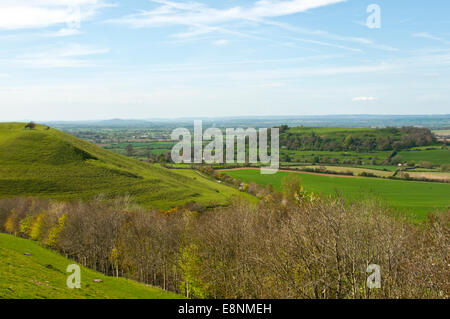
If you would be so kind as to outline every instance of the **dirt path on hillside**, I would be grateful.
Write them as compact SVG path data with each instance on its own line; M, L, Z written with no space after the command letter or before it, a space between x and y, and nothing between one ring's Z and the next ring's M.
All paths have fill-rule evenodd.
M288 172L306 174L311 175L315 175L333 177L352 178L362 178L359 176L353 176L347 175L333 174L319 173L302 171L298 170L293 170L279 169L280 172ZM223 169L219 169L216 171L229 171L248 170L260 170L260 168L256 168L253 167L249 168L241 168Z

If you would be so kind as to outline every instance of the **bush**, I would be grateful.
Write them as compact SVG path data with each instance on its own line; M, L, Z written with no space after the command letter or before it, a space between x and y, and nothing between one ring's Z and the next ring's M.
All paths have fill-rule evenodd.
M409 174L405 172L400 172L397 174L398 178L406 180L410 180L411 178Z
M433 166L432 163L425 161L421 161L419 165L421 165L419 166L426 169L430 169L434 167Z
M376 178L377 176L373 173L364 171L360 173L359 176L364 177L371 177Z

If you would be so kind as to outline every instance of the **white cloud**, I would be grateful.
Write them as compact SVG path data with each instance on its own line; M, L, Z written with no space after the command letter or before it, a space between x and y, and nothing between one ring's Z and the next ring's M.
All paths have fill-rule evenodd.
M61 49L54 49L30 54L26 54L18 56L10 62L25 66L37 68L62 68L85 67L92 67L97 65L85 58L89 56L103 54L109 52L109 49L103 48L97 48L85 46L78 44L71 44Z
M365 97L367 96L360 96L362 97L357 97L353 98L353 102L366 102L375 101L378 100L374 97L370 96Z
M427 39L441 42L446 44L450 44L450 41L449 41L445 39L434 35L427 32L422 32L420 33L416 33L412 35L414 37Z
M82 33L79 29L69 28L63 28L55 32L48 32L41 34L41 36L48 37L64 37L78 35L82 34Z
M28 29L35 28L43 28L53 26L66 24L71 29L77 29L82 21L90 18L97 13L99 9L109 5L102 0L2 0L0 3L0 30Z
M377 49L387 51L399 51L398 49L387 45L383 45L379 44L372 40L364 38L359 37L345 36L340 35L331 33L327 31L321 30L313 30L295 26L285 23L273 21L265 20L260 20L259 22L269 25L276 26L282 29L293 32L313 36L318 36L332 40L351 43L356 44L363 45ZM340 49L353 50L359 50L341 45ZM315 44L323 45L323 41L322 44L317 43Z
M174 34L173 36L184 39L201 36L212 33L219 33L270 41L270 39L235 30L233 27L243 22L248 22L273 26L289 31L317 37L321 37L336 41L352 43L386 51L398 51L398 49L387 45L378 44L372 40L366 38L342 36L319 30L312 30L296 27L277 21L273 21L269 19L305 12L313 9L343 2L347 0L292 0L288 1L260 0L249 6L239 6L217 9L200 2L176 2L164 0L152 0L159 5L154 10L144 10L136 14L128 15L119 19L111 20L109 22L128 25L134 28L180 26L188 27L188 30ZM362 52L362 50L339 44L306 39L296 39L301 42L308 42L315 45L332 47L357 52Z
M314 44L322 46L332 47L341 49L349 51L358 52L364 52L360 49L337 44L321 41L308 39L298 38L289 38L300 42L301 42Z
M229 41L225 39L220 39L222 40L217 40L212 43L216 46L224 46L230 43L229 42Z
M129 15L120 19L111 21L118 23L127 24L133 27L156 27L180 25L193 26L211 25L242 20L255 20L290 15L329 5L347 1L345 0L301 0L281 1L263 0L255 2L251 7L244 7L238 6L225 9L216 9L199 2L190 2L186 3L161 0L154 0L152 1L161 5L155 9L148 11L143 11L137 14Z

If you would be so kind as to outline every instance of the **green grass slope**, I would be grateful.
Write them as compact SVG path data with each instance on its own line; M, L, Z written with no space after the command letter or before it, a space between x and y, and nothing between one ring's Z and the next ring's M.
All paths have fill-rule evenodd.
M279 172L273 175L261 175L259 171L255 170L237 170L233 171L225 171L228 175L246 182L253 182L264 185L271 184L278 190L282 190L282 181L284 176L291 175L295 175L299 176L302 184L306 190L326 195L332 195L338 193L348 199L357 200L368 196L377 198L383 201L389 206L393 208L406 213L416 219L422 219L426 217L427 213L436 210L444 210L450 208L450 184L446 183L433 183L392 180L373 178L365 178L353 177L349 178L286 172Z
M232 195L239 195L238 191L229 189L218 191L200 179L195 180L189 176L180 174L175 170L170 170L116 154L57 130L38 125L34 130L24 130L24 123L0 123L0 197L33 196L59 200L89 199L99 194L110 196L129 194L138 203L144 206L165 209L194 201L206 206L227 204Z
M66 273L67 266L75 263L61 256L57 253L40 246L35 242L0 233L0 299L129 299L168 299L183 298L178 295L122 278L108 277L81 266L81 289L69 289L66 284L69 273ZM95 283L94 279L99 279L103 282Z

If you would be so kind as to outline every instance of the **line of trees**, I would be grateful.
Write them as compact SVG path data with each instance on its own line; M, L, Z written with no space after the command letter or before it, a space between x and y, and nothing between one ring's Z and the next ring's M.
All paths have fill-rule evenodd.
M37 241L86 266L109 275L122 276L196 298L449 298L450 235L448 211L431 216L421 228L389 215L388 211L373 202L346 203L339 199L325 199L305 195L297 180L285 180L285 193L270 193L258 204L235 202L232 206L202 213L174 209L168 212L146 211L133 205L125 198L109 201L98 199L88 203L60 203L37 199L0 199L0 230ZM382 289L368 289L366 283L367 276L366 269L371 263L381 266Z
M302 150L331 151L377 151L400 150L415 147L431 145L436 143L436 139L430 130L425 128L409 127L391 128L377 129L378 132L361 134L357 132L352 134L344 135L337 133L331 136L323 135L319 135L313 131L310 134L290 132L285 130L285 133L280 135L280 145L285 147L289 150Z

